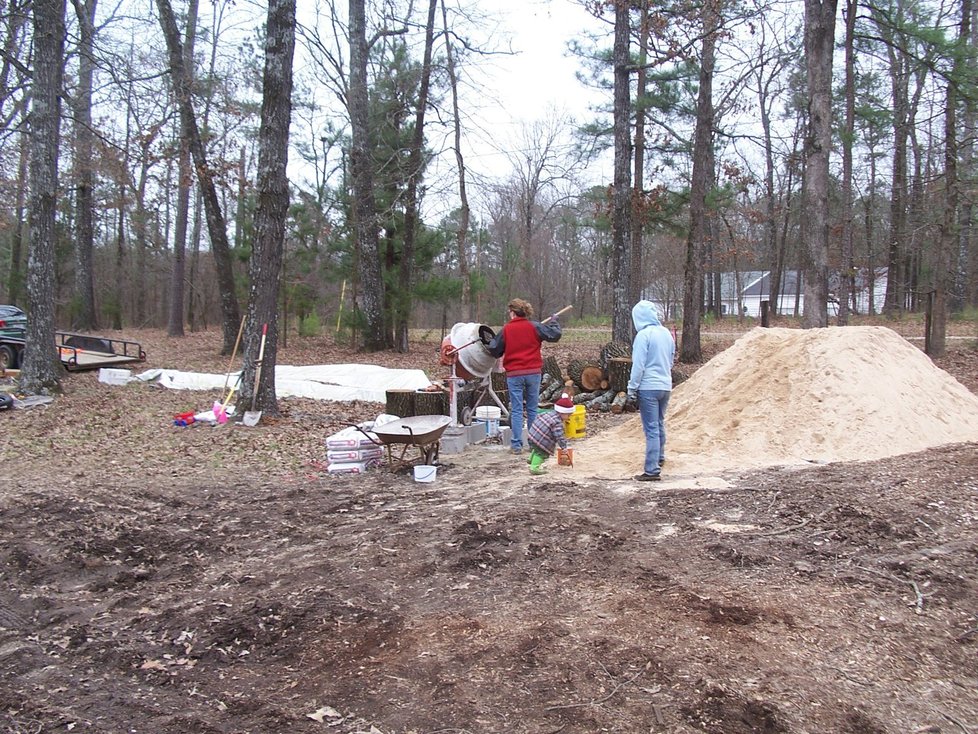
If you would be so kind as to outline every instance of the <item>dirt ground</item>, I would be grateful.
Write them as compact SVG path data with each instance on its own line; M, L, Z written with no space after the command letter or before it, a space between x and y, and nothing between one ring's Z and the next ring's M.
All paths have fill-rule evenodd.
M326 474L324 437L384 409L381 404L282 400L282 415L256 425L173 427L172 415L209 406L219 394L170 391L144 384L103 385L93 372L66 376L66 394L52 405L0 413L0 732L290 733L656 732L840 732L850 734L978 731L978 445L960 444L877 461L727 472L718 481L642 483L586 478L561 469L532 478L521 459L496 446L470 446L461 454L443 455L435 483L417 484L407 472L380 469L359 477ZM145 366L222 372L215 331L176 340L151 332L129 332L149 353ZM296 341L279 354L282 365L366 361L324 340ZM938 365L978 392L978 352L964 340ZM436 341L428 340L405 355L375 355L371 363L424 368L438 376ZM560 361L597 348L593 344L566 338L555 351ZM589 416L588 435L601 434L623 417Z

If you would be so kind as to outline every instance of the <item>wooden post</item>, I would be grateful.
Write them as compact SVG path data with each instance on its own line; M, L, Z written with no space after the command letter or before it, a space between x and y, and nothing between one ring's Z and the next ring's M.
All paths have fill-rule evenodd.
M770 300L763 300L760 302L761 322L761 326L766 328L770 326Z

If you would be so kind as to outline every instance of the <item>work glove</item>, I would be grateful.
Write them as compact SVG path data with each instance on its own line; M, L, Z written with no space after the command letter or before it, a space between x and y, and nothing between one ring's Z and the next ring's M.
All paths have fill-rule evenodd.
M627 391L626 404L633 407L637 405L638 400L637 395L637 391L632 390Z

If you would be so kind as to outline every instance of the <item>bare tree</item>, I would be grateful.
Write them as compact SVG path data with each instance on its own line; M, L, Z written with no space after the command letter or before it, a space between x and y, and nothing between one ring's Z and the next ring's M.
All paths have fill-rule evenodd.
M835 22L838 0L805 0L805 25L804 38L808 101L808 129L805 140L804 154L805 164L803 179L802 255L804 264L804 308L803 325L807 328L827 326L829 224L828 220L829 160L832 132L832 92L831 88Z
M853 200L853 151L855 124L855 39L856 17L858 5L856 0L846 0L845 11L845 81L844 85L845 105L845 116L841 142L843 154L842 207L842 253L840 291L837 295L838 301L838 325L847 325L849 318L850 300L854 285Z
M92 106L95 28L94 24L97 0L72 0L79 27L78 66L78 88L73 102L74 124L74 143L75 223L75 302L73 310L73 328L93 331L98 325L94 288L93 254L94 244L94 197L95 175L93 168L93 156L94 134L92 128Z
M20 383L22 391L35 394L61 393L61 366L55 345L55 324L54 320L55 282L56 207L58 187L58 162L60 143L61 96L64 65L65 23L66 0L35 0L33 24L35 55L30 116L31 147L30 152L30 205L31 227L27 287L29 316L26 335L26 345Z
M383 301L384 292L380 269L379 238L370 143L367 74L368 45L366 35L365 0L349 0L350 30L350 66L348 100L351 128L350 170L353 195L353 227L355 234L360 287L357 297L359 310L364 321L363 343L367 351L378 351L386 348Z
M264 325L268 324L267 337L260 380L258 387L256 408L274 415L278 414L275 381L278 331L278 314L277 305L284 247L285 227L289 201L289 184L287 175L288 149L293 81L292 77L296 22L296 0L269 0L267 17L257 184L258 203L255 214L255 242L249 270L250 286L245 343L246 364L241 395L253 394L256 367Z
M958 41L950 74L946 80L945 125L944 129L945 175L944 209L940 235L935 256L933 304L931 310L931 322L926 341L926 351L932 358L945 355L948 302L948 285L952 278L951 268L952 256L958 240L960 189L961 183L958 176L958 148L957 109L959 98L958 86L972 83L964 80L964 68L971 62L966 52L969 39L972 10L972 0L961 0Z
M410 315L411 289L414 276L414 255L418 224L418 190L423 171L424 126L430 87L435 16L439 0L429 0L424 49L413 134L409 149L404 224L404 239L400 265L400 296L394 324L395 349L403 353L408 351L408 331Z
M169 0L155 0L160 13L160 20L169 53L169 65L181 117L181 123L189 134L189 144L203 196L209 235L217 269L222 309L223 354L230 354L236 339L241 317L236 295L226 226L195 116L191 97L190 82L185 66L182 44Z
M465 318L470 320L473 316L471 297L471 287L466 244L471 214L467 191L466 176L466 168L461 147L461 122L459 110L458 77L453 46L447 20L447 13L444 0L441 4L442 11L443 33L450 90L452 101L453 149L458 169L458 184L460 204L460 213L458 225L456 229L456 240L458 253L459 275L462 285L461 299Z
M174 227L172 266L170 289L170 305L168 323L168 336L184 336L184 323L183 312L185 288L186 251L190 204L190 197L193 181L189 140L191 134L185 120L181 116L178 162L177 166L178 172L176 211ZM188 82L192 87L194 75L194 48L198 15L198 0L189 0L187 11L187 24L184 36L184 68L188 78Z
M630 249L632 184L630 167L632 160L630 85L630 4L626 2L615 2L614 41L612 56L614 81L613 90L613 123L614 151L612 201L612 270L611 277L613 293L612 338L616 341L630 342L632 333L631 308L628 298L631 291L629 280L631 273L629 259Z
M687 239L687 251L684 278L683 325L679 359L683 362L699 362L702 356L700 333L703 305L705 243L708 231L708 215L707 198L714 179L715 157L713 147L714 108L712 96L715 61L716 33L720 20L714 0L707 0L702 7L703 33L696 118L693 146L693 164L690 191L690 224Z

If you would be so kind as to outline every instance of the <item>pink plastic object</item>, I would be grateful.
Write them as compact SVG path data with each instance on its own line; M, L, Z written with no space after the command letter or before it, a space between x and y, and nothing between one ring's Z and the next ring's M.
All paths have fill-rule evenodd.
M227 414L225 410L222 406L220 402L215 401L213 405L213 411L218 424L225 424L228 419Z

